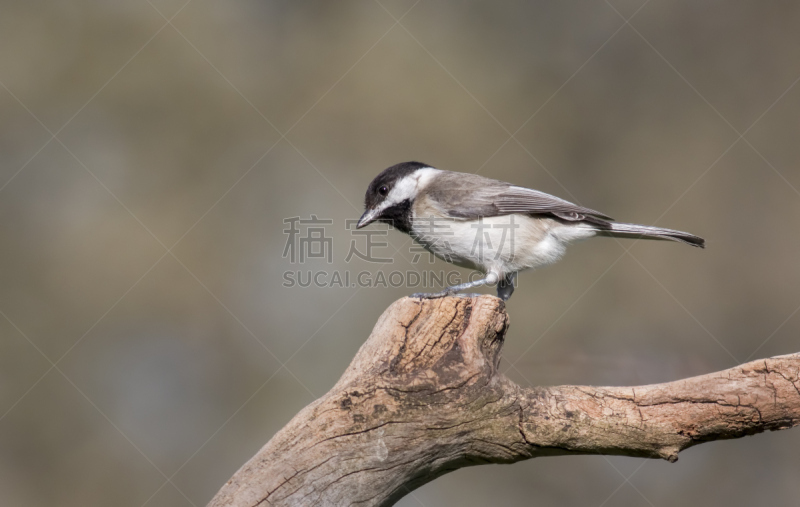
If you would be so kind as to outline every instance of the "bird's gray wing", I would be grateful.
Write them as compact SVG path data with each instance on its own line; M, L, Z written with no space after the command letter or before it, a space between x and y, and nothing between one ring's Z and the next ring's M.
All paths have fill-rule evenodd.
M442 211L450 217L468 219L514 214L549 214L569 221L580 221L588 217L610 220L608 216L591 209L580 206L554 196L536 190L515 186L504 182L470 174L454 173L446 173L438 176L428 190L429 195Z

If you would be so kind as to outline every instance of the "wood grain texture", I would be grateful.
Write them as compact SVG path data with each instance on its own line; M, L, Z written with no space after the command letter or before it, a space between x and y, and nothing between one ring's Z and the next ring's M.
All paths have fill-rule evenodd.
M302 410L223 486L209 507L288 505L390 505L417 487L459 467L491 463L510 463L534 457L570 454L612 454L677 460L678 452L699 443L791 427L800 423L800 353L752 362L724 371L663 384L634 387L603 387L573 386L522 388L498 372L499 356L509 321L502 300L488 295L472 298L454 297L431 300L404 298L389 306L337 384L325 395Z

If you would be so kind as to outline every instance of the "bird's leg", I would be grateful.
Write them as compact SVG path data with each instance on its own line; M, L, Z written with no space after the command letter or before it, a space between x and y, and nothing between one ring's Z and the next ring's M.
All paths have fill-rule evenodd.
M505 301L507 301L511 296L515 289L514 285L516 278L517 272L507 274L498 284L497 287L497 291L498 297Z
M448 287L437 293L415 293L410 296L416 298L433 299L448 296L467 289L484 285L492 285L498 282L499 278L498 274L495 272L489 272L485 278Z

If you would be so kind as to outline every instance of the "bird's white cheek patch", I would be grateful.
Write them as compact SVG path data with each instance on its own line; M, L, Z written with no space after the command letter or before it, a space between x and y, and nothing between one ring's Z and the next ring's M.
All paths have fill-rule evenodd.
M418 190L425 188L432 180L436 175L443 171L433 168L423 168L418 170L414 174L417 180L417 184L416 185Z
M402 202L406 200L412 200L416 198L421 189L428 185L433 177L441 171L433 168L424 168L418 170L399 180L392 189L384 202L385 206L383 209Z
M392 189L383 203L390 205L389 206L397 204L407 199L411 199L416 191L416 179L411 177L406 177L399 180Z

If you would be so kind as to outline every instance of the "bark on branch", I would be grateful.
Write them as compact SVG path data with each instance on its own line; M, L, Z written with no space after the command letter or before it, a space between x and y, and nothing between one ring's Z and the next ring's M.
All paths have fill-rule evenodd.
M337 384L328 393L302 410L232 477L211 502L209 506L324 505L390 505L415 488L459 467L489 463L509 463L535 457L570 454L612 454L676 460L679 451L700 443L792 427L800 423L800 353L755 361L727 370L668 383L634 387L603 387L573 386L522 388L498 371L499 356L509 321L502 301L489 295L475 298L401 299L384 311L371 334Z

